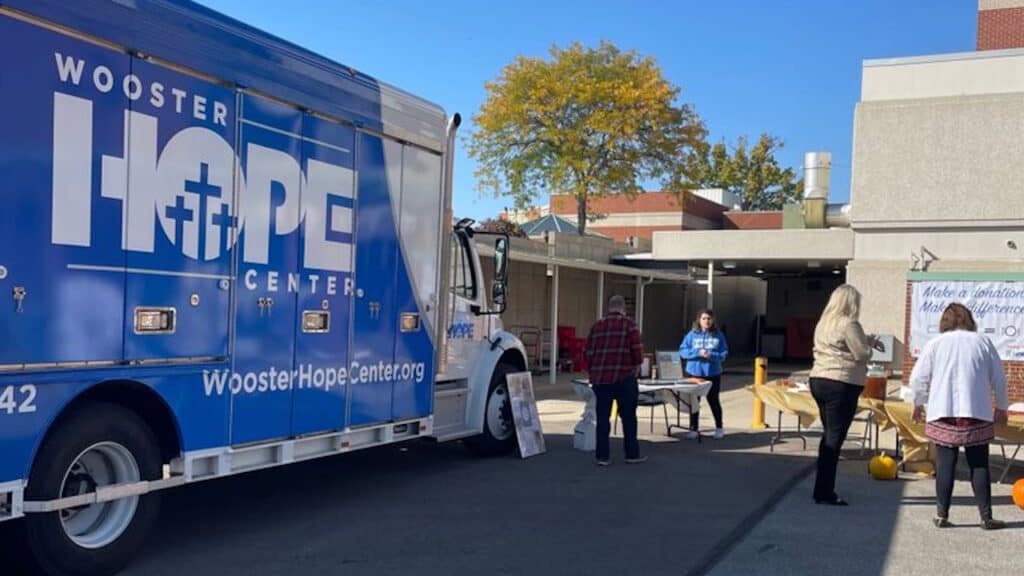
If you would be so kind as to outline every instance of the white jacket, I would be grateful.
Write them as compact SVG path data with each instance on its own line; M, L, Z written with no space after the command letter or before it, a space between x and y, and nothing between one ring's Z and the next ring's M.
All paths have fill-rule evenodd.
M1006 377L997 350L987 337L972 331L956 330L941 334L927 343L911 373L910 386L914 394L914 406L927 405L927 422L948 417L968 417L993 422L992 392L995 393L997 406L1004 411L1008 405Z

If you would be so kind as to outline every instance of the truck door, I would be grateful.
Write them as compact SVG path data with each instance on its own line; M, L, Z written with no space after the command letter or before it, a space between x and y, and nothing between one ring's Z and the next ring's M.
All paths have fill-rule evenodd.
M436 314L438 302L437 286L439 273L441 206L441 156L409 145L404 145L402 161L402 182L400 202L400 244L396 292L399 321L399 331L396 338L396 363L400 369L394 380L392 418L396 420L425 416L433 411L433 383L435 374L434 361Z
M231 260L235 220L235 93L228 89L139 59L132 59L132 76L166 88L162 103L150 94L132 101L130 122L126 131L125 154L120 156L127 158L127 192L124 240L127 251L127 276L125 284L125 360L186 358L225 360L228 356ZM176 94L184 94L181 105L191 113L181 113L175 102ZM106 193L119 197L124 192L111 185ZM105 159L106 166L123 163L121 159Z
M361 132L358 136L355 293L353 316L354 331L351 348L350 387L350 425L355 426L390 421L392 408L392 382L384 377L391 372L394 359L397 318L394 293L398 245L392 195L401 192L401 144Z
M311 386L295 388L291 434L296 435L342 428L345 424L352 285L355 166L355 129L308 115L303 119L304 141L302 151L305 177L302 193L303 207L301 257L301 272L308 280L299 292L298 319L296 342L296 368L312 373Z
M452 234L451 243L451 303L450 322L447 327L449 339L448 344L448 375L457 378L470 377L487 344L488 332L488 317L479 315L473 312L473 306L480 306L486 301L478 279L482 277L477 268L478 261L474 256L471 245L472 240L463 232Z
M240 151L245 183L240 195L242 230L239 242L243 253L238 270L234 359L235 378L242 378L232 391L231 442L235 444L288 436L291 430L293 390L312 383L312 373L294 368L297 293L305 280L298 275L299 234L298 230L301 211L301 152L302 112L246 94L242 98L242 111Z
M98 91L94 76L106 87L108 81L121 80L129 73L129 56L4 16L0 16L0 34L7 49L0 54L0 91L5 101L0 110L0 196L4 205L0 211L0 366L61 362L119 362L123 351L125 257L121 245L121 217L124 200L100 194L106 185L126 181L128 168L123 164L106 164L103 156L123 158L127 98L122 90Z

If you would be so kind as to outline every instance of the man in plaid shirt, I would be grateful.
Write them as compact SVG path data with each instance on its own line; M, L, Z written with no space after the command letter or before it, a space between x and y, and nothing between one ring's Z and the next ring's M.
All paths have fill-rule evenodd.
M639 329L633 321L625 316L625 303L622 296L614 295L609 299L608 314L593 325L587 339L585 350L589 376L596 398L597 425L596 456L598 465L609 465L610 451L609 445L611 408L614 399L623 424L625 456L625 463L637 463L645 461L647 457L640 457L637 435L637 418L638 386L636 377L641 363L643 350Z

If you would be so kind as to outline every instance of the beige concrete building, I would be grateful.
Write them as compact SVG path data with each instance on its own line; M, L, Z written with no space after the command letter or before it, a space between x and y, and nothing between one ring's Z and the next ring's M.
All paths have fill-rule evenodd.
M911 308L909 283L940 277L952 281L971 279L1004 282L1024 280L1024 107L1024 47L922 57L869 61L864 63L861 100L855 108L851 224L855 237L854 259L849 266L849 281L870 295L863 309L864 323L897 335L897 353L904 361L904 373L914 364L908 345ZM1024 400L1024 369L1020 362L1006 362L1013 399ZM1001 2L999 25L1004 27L1006 18L1015 16L1016 30L1024 30L1024 2ZM979 22L979 48L993 37L984 30L985 22ZM1009 320L1005 330L1019 331L1024 321Z
M854 233L854 258L849 267L849 281L870 295L864 305L864 322L880 331L897 334L902 355L908 270L949 271L1024 271L1024 89L1024 49L1017 49L864 62L861 98L855 111L850 223Z

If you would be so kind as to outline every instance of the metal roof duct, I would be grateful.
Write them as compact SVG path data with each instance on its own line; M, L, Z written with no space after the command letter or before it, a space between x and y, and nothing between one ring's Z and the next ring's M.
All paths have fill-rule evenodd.
M849 204L828 204L830 189L831 152L809 152L805 154L804 167L804 188L803 209L806 228L849 227L850 223L849 212Z
M804 167L804 199L820 198L827 201L829 197L830 185L831 152L809 152L805 154Z
M845 228L850 226L850 204L828 204L826 208L825 217L825 223L827 227L841 227Z

